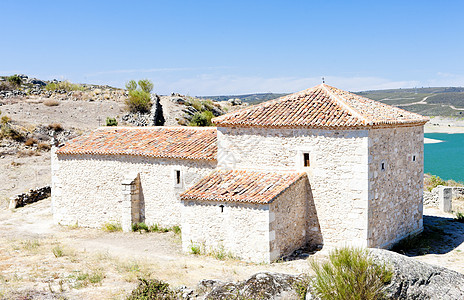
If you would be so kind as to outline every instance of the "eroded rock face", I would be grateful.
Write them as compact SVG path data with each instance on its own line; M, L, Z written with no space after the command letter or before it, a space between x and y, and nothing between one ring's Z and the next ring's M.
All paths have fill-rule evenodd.
M370 253L375 259L386 263L391 266L394 273L392 281L386 288L387 295L389 299L452 299L464 299L464 275L448 269L423 263L416 260L390 251L378 249L371 249Z
M224 282L209 280L201 281L198 289L206 291L202 299L246 299L299 299L299 297L295 291L295 286L298 280L302 279L298 276L278 273L262 272L254 275L245 281L235 282Z

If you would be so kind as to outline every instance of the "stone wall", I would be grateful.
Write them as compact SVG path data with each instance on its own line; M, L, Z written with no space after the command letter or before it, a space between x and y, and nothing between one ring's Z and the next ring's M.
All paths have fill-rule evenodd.
M369 236L369 246L385 248L407 235L420 232L423 228L422 219L423 173L423 125L414 127L406 127L379 129L370 130L369 135Z
M242 128L224 128L218 127L218 166L222 168L286 170L300 169L307 172L323 238L324 245L342 245L351 244L361 246L367 246L367 234L368 170L368 130L338 130L282 129ZM305 152L309 153L310 161L310 167L303 169L302 156Z
M182 201L183 205L182 212L182 250L189 253L192 245L200 246L203 252L207 253L223 249L237 257L247 261L259 262L270 262L269 231L269 206L243 203L213 202L190 201Z
M165 227L180 224L180 212L181 206L178 195L215 168L216 162L148 158L136 156L69 155L63 155L57 156L52 148L52 197L54 222L64 224L73 224L77 223L82 226L98 227L107 222L123 222L123 214L128 213L127 206L124 202L123 183L131 173L140 178L139 194L140 200L140 220L150 224L156 223ZM181 170L182 180L180 184L175 183L175 170Z
M269 226L270 234L270 260L272 261L277 259L284 255L290 254L295 250L309 243L313 245L322 244L322 239L316 211L309 183L307 178L302 178L295 183L273 201L270 205L270 222Z
M47 198L50 197L51 193L51 188L49 185L40 188L32 189L26 193L19 194L11 198L10 201L9 208L12 209L25 206L25 205L33 203Z

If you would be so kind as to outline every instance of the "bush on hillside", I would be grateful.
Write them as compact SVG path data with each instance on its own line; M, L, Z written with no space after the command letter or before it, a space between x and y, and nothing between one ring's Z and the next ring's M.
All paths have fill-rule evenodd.
M322 300L326 299L335 300L362 299L371 300L383 298L385 285L391 281L392 273L384 264L375 263L373 259L369 257L367 250L352 248L342 248L333 250L329 255L329 261L319 264L314 260L311 261L311 266L316 275L312 282L312 288L315 294Z
M113 118L107 117L106 120L106 126L117 126L118 124L117 120L115 119L117 118Z
M13 75L9 77L8 77L7 81L17 87L17 86L21 85L22 81L21 77L20 77L17 75Z
M126 84L126 88L129 92L129 96L126 102L127 107L130 112L135 113L139 112L142 113L148 113L151 109L152 105L151 98L151 92L153 88L153 83L147 79L143 79L138 81L138 89L137 84L133 79Z
M189 126L211 126L213 125L211 121L211 120L214 116L212 112L210 111L204 111L200 113L197 113L193 116L191 121L190 122Z
M83 91L84 89L84 87L78 84L74 84L68 81L62 81L60 82L54 83L50 83L45 86L45 89L49 91L64 90L68 92L71 91Z

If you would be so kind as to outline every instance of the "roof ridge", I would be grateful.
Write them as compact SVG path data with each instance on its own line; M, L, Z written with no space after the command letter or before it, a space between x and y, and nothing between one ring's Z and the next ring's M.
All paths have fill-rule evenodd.
M348 104L345 98L340 95L334 93L327 88L328 85L327 85L323 83L323 84L320 85L323 90L333 99L339 104L346 109L355 116L359 118L365 122L365 125L369 125L373 124L371 119L366 117L360 113L355 109ZM337 89L333 87L332 87L330 88Z

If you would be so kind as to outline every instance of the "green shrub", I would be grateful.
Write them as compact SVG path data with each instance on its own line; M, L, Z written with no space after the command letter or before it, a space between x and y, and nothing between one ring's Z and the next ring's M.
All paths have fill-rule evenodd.
M190 247L190 250L192 254L197 255L201 254L201 246L197 244L193 244L193 242Z
M198 126L202 127L207 126L212 126L211 119L215 116L209 111L205 111L200 113L195 113L195 114L189 124L189 126Z
M139 284L137 288L132 291L131 295L127 297L127 300L141 300L156 299L171 300L178 299L176 293L169 288L169 284L158 280L148 280L139 278Z
M464 223L464 213L463 213L459 211L455 213L455 220L459 222Z
M148 232L149 232L149 227L143 222L139 222L141 223L133 223L132 226L132 231L137 232L137 231L141 232L142 230Z
M432 189L440 185L447 185L446 181L437 176L433 175L428 179L426 180L425 185L427 189L429 192L433 190Z
M191 106L195 108L197 111L201 112L203 110L203 106L200 100L192 98L189 102Z
M151 92L153 88L153 84L149 79L145 79L137 81L139 88L137 88L137 83L133 80L126 83L126 88L129 92L129 96L126 100L126 104L129 111L134 113L138 112L145 113L149 112L152 106L151 97Z
M171 228L171 229L176 235L181 234L181 230L180 226L176 225Z
M84 87L78 84L74 84L68 81L62 81L60 82L54 83L50 83L45 86L45 89L49 91L64 90L68 92L71 91L83 91L85 90Z
M151 95L141 90L131 90L133 91L129 91L129 97L130 98L126 99L126 104L130 112L137 113L135 112L145 113L149 112L152 106L151 97Z
M117 118L113 118L107 117L106 120L106 126L117 126L118 124L117 120L115 119Z
M368 300L373 299L379 299L383 297L385 284L391 281L392 273L384 264L379 264L369 257L367 250L352 248L343 248L333 250L329 255L329 261L320 264L313 260L311 262L311 266L316 275L312 282L313 291L321 300L328 299L341 299L345 300L350 299L364 299Z
M17 86L21 85L22 81L22 79L17 75L12 75L7 78L7 81L15 86Z
M149 229L150 232L157 232L159 231L159 227L158 224L154 224L150 226Z
M113 232L122 231L122 227L120 223L114 222L107 222L103 224L102 229L107 232Z

